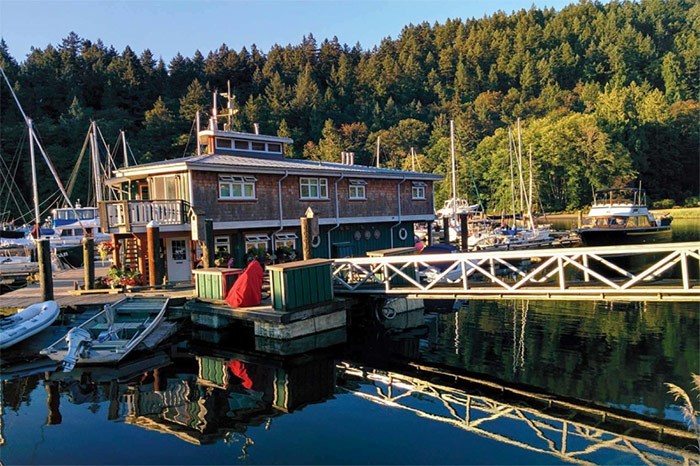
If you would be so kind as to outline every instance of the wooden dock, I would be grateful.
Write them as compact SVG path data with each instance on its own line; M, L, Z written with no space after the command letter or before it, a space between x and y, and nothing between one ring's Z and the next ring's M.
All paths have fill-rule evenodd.
M84 306L94 306L116 302L124 297L125 291L120 289L114 290L99 290L79 291L84 285L84 272L82 268L57 271L53 273L54 299L62 309L69 308L76 308ZM21 309L41 300L41 292L38 282L22 288L0 295L0 309ZM170 297L193 297L194 287L191 283L162 289L147 290L142 288L132 293L137 294L166 294ZM108 267L96 262L95 267L95 277L106 275Z

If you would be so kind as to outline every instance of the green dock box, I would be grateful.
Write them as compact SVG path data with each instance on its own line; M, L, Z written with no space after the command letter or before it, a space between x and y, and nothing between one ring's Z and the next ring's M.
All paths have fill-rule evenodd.
M397 248L385 249L381 250L369 251L366 253L368 257L381 257L398 256L413 255L417 253L416 247L399 247ZM409 285L409 282L403 277L395 274L390 281L392 286L398 286ZM403 273L415 280L417 280L417 272L415 268L411 268L409 269L404 269ZM375 274L381 277L382 273Z
M202 269L197 269L193 270L194 278L196 289L196 296L202 299L223 300L232 286L243 271L243 269L213 268L206 268Z
M270 281L272 305L275 310L288 311L295 310L309 306L328 302L333 299L332 275L331 265L333 261L326 259L311 259L311 260L272 265L268 266Z

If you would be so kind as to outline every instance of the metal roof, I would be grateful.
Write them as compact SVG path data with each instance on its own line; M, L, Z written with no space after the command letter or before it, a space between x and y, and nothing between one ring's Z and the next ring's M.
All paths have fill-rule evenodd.
M186 170L199 171L223 171L230 172L234 170L241 172L309 175L310 174L332 176L360 177L379 178L406 178L428 180L441 180L444 176L434 174L357 165L350 165L346 164L277 157L224 155L218 154L200 155L149 163L131 167L118 169L114 173L115 177L123 177L128 178L144 174L155 174Z

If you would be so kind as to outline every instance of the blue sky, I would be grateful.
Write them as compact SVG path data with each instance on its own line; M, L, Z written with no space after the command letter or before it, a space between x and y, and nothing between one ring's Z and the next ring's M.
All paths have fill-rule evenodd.
M139 0L112 1L106 0L0 0L0 35L5 41L12 56L19 62L24 61L32 46L43 49L49 44L58 45L71 31L94 42L100 38L107 47L112 46L121 53L128 44L139 56L146 48L167 63L179 52L189 58L198 49L206 56L209 51L218 49L222 43L235 50L255 44L265 54L273 44L297 44L311 32L318 42L337 36L340 43L352 46L359 42L364 50L371 49L386 37L397 38L405 25L426 21L444 23L447 18L480 18L501 10L507 13L520 9L552 7L559 11L572 0L354 0L230 0L226 1L190 0L149 1Z

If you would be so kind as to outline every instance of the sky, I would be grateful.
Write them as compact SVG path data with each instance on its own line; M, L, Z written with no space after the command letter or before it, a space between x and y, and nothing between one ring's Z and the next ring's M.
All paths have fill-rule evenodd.
M92 42L101 41L121 54L127 45L139 55L147 48L167 64L179 52L185 57L192 57L197 49L206 57L209 51L217 50L223 43L236 52L255 44L261 52L267 53L273 45L298 45L306 35L312 34L318 43L335 36L341 44L352 46L359 43L363 50L370 50L385 38L398 39L403 26L425 22L442 24L449 18L467 19L488 16L499 10L507 13L532 7L561 9L575 0L267 0L118 0L0 0L0 35L5 41L11 55L18 62L24 62L32 47L42 49L50 44L58 47L71 31Z

